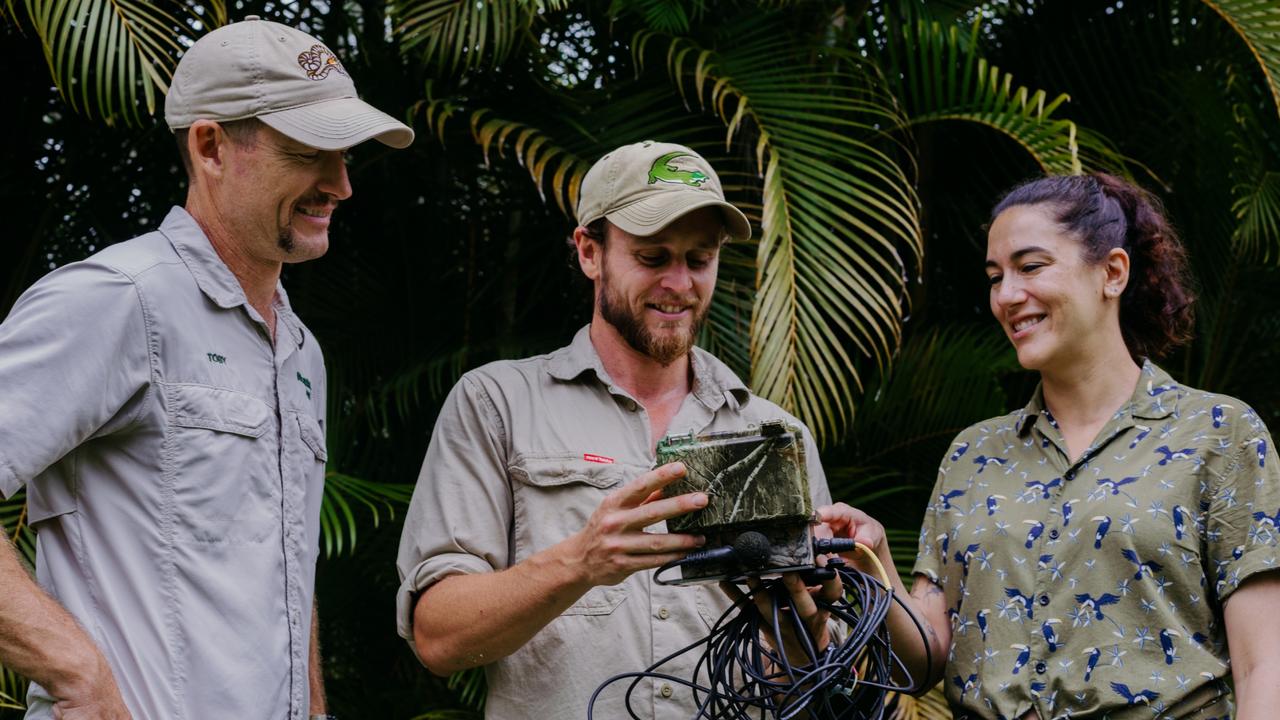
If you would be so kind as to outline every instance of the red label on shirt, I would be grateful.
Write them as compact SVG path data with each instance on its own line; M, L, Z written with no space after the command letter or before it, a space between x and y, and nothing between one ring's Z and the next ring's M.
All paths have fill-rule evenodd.
M590 453L584 453L583 458L585 461L605 464L612 464L615 462L613 458Z

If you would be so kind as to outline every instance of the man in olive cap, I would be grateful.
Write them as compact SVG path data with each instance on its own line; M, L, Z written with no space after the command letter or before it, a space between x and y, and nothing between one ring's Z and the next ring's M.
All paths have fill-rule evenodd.
M706 160L685 146L644 141L617 149L601 158L583 178L574 241L581 270L594 285L593 317L567 347L530 359L494 363L467 373L452 390L436 423L403 531L399 554L398 629L428 669L438 674L484 665L488 681L486 718L583 718L595 687L617 673L638 671L707 634L729 600L714 587L666 586L655 583L651 569L682 556L700 543L696 536L644 530L707 504L701 492L662 499L658 491L684 473L678 463L654 469L655 445L665 434L738 430L770 420L798 421L767 400L757 397L722 362L693 344L712 298L722 242L750 237L749 221L723 195L719 179ZM697 708L688 690L664 681L644 681L630 706L646 717L688 720ZM808 473L815 507L831 503L816 447L806 430ZM622 698L627 682L603 693L593 709L597 718L630 718ZM661 668L674 677L693 678L696 658L689 654Z
M307 718L325 713L315 641L313 590L325 462L325 372L318 342L293 312L279 280L282 265L317 258L327 250L331 213L351 192L342 151L369 138L404 148L413 138L411 129L360 100L344 66L319 40L291 28L253 17L206 34L183 55L166 98L165 117L176 137L190 183L185 206L172 208L159 229L52 272L23 294L0 329L0 493L7 497L26 485L31 526L38 530L36 587L5 540L0 551L0 663L32 679L27 717L77 719Z

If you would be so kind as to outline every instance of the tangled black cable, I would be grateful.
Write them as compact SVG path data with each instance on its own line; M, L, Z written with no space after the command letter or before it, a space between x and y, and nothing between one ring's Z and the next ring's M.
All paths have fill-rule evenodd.
M613 683L631 679L624 698L630 718L640 719L632 705L632 695L644 679L658 679L688 687L698 708L690 720L784 720L801 717L841 720L881 720L885 715L887 692L919 692L906 665L893 653L885 620L893 603L902 601L880 581L849 566L837 557L828 562L827 571L837 573L842 584L842 597L830 602L815 597L817 606L843 625L844 640L832 639L824 653L816 650L813 637L798 614L790 611L790 594L780 580L766 580L723 613L707 636L666 656L643 671L618 674L603 682L592 695L588 708L589 720L598 696ZM783 625L789 625L805 649L806 661L799 665L766 643L765 636L782 637ZM701 646L703 650L691 680L657 671L666 663ZM772 617L762 618L753 599L764 592L772 596ZM929 645L922 625L908 612L924 640L927 668L931 663ZM895 670L908 684L900 686L893 681Z

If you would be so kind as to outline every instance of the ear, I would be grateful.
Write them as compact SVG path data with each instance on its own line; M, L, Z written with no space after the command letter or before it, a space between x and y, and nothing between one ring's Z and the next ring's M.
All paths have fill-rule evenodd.
M187 148L192 164L193 180L198 181L205 179L219 179L226 171L226 155L229 139L223 129L217 122L205 119L194 121L187 134Z
M580 267L586 277L594 282L600 278L604 257L604 248L599 242L589 236L585 227L579 225L574 231L573 236Z
M1128 253L1124 250L1119 248L1113 248L1103 260L1102 266L1105 273L1103 290L1105 298L1116 299L1121 296L1129 280L1130 260Z

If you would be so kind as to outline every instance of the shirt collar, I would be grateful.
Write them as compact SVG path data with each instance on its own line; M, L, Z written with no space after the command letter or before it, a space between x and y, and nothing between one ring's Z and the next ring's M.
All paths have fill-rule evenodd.
M202 229L192 216L182 207L174 206L160 225L160 231L170 242L191 273L201 291L213 302L220 307L230 309L239 306L249 307L243 289L238 280L218 255ZM303 339L302 325L293 312L286 293L281 283L277 280L275 306L279 323L286 327L296 343L301 346Z
M693 374L692 395L713 412L731 400L738 406L746 405L751 392L730 368L713 355L696 346L691 349L690 358ZM549 357L547 371L551 376L563 381L574 381L587 371L593 371L598 380L611 386L613 382L604 368L599 356L590 339L588 324L578 331L569 345L554 352Z
M1149 360L1144 360L1139 380L1128 402L1116 415L1128 414L1133 417L1154 420L1166 418L1176 411L1179 399L1186 393L1186 389L1177 383L1162 369ZM1044 417L1049 424L1057 424L1044 404L1042 383L1037 386L1029 403L1016 414L1015 423L1019 436L1024 436L1040 417Z

